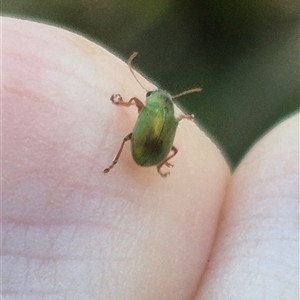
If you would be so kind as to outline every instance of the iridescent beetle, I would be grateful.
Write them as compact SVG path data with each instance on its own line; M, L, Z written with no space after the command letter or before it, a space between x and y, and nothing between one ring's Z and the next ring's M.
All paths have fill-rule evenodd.
M169 176L169 172L162 172L161 169L164 165L168 167L173 167L169 160L175 156L178 152L177 148L173 144L177 127L179 122L184 119L190 120L194 120L194 115L180 115L175 118L173 100L184 95L201 91L201 88L190 89L174 96L163 90L148 91L144 88L135 75L132 68L132 62L138 53L134 52L128 60L128 64L130 71L141 87L147 91L146 95L146 103L145 105L136 97L131 98L128 102L124 102L120 94L113 94L110 99L114 104L128 107L134 105L138 108L139 115L135 125L133 131L125 137L111 165L103 170L103 173L107 173L117 164L124 146L127 141L131 140L131 151L133 159L138 165L145 167L156 166L159 174L163 177Z

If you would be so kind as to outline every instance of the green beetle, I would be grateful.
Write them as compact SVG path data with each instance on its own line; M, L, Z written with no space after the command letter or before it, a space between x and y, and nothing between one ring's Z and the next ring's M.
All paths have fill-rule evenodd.
M133 159L138 165L145 167L156 166L158 172L162 177L166 177L170 173L161 171L162 166L173 167L169 160L177 154L178 150L173 144L178 123L183 119L193 120L195 115L181 115L175 118L173 100L174 99L187 94L201 91L201 88L196 88L184 92L174 96L163 90L148 91L146 95L146 103L145 105L136 97L131 98L128 102L124 102L120 94L113 94L110 99L114 104L128 107L134 105L138 108L139 116L132 132L125 137L111 165L103 170L104 173L107 173L117 164L125 143L131 139L131 151ZM138 53L134 52L129 59L128 65L131 72L139 84L143 87L137 79L131 67L132 60L136 57Z

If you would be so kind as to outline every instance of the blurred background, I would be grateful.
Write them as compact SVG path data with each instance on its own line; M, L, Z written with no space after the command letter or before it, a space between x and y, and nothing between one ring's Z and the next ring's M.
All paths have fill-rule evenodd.
M49 1L31 0L2 0L2 14L60 26L85 36L115 53L126 61L135 50L140 53L133 65L160 87L174 94L201 85L203 92L178 99L179 104L188 113L194 113L198 122L224 151L231 164L234 168L254 142L278 122L299 109L299 0L234 0L230 1L218 0L162 0L158 1L118 0L53 0Z

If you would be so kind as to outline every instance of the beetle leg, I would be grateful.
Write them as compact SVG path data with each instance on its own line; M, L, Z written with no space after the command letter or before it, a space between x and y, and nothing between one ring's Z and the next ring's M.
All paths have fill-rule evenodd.
M185 119L193 121L194 119L194 115L193 114L191 115L182 115L181 113L177 119L178 123L179 122L184 119Z
M165 165L168 167L174 167L174 165L168 162L165 162Z
M140 113L144 106L144 103L143 105L142 101L135 97L131 98L128 102L124 102L124 101L121 95L119 94L113 94L110 98L110 99L114 104L123 106L128 107L132 105L136 105L138 109L138 113Z
M125 137L123 140L121 145L114 159L113 160L112 164L107 168L106 167L103 171L103 173L108 173L117 163L119 159L125 143L130 140L131 140L132 136L132 133L131 133L126 136Z
M163 177L169 176L170 172L163 173L161 170L162 166L166 165L168 167L172 167L174 166L170 163L168 161L172 158L178 153L178 149L174 146L172 146L171 151L173 151L174 152L170 155L158 165L157 166L157 170L159 174Z

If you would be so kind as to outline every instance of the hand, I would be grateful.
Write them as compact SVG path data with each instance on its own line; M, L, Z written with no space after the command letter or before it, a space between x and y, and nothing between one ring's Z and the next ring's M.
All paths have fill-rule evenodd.
M110 173L104 174L100 171L110 164L124 136L132 130L137 116L136 108L124 108L113 105L109 99L112 93L120 93L125 100L135 96L143 100L146 94L131 75L126 64L99 46L79 36L64 30L31 22L2 18L3 32L3 90L2 94L3 150L2 215L3 237L2 260L3 294L6 299L254 299L296 299L298 292L298 179L299 163L298 116L291 117L271 131L254 146L231 177L229 168L221 152L207 136L191 121L182 121L178 129L175 143L180 153L172 160L174 166L169 177L163 180L157 173L156 168L143 168L135 165L130 155L129 145L126 145L119 162ZM142 79L149 89L155 87Z

